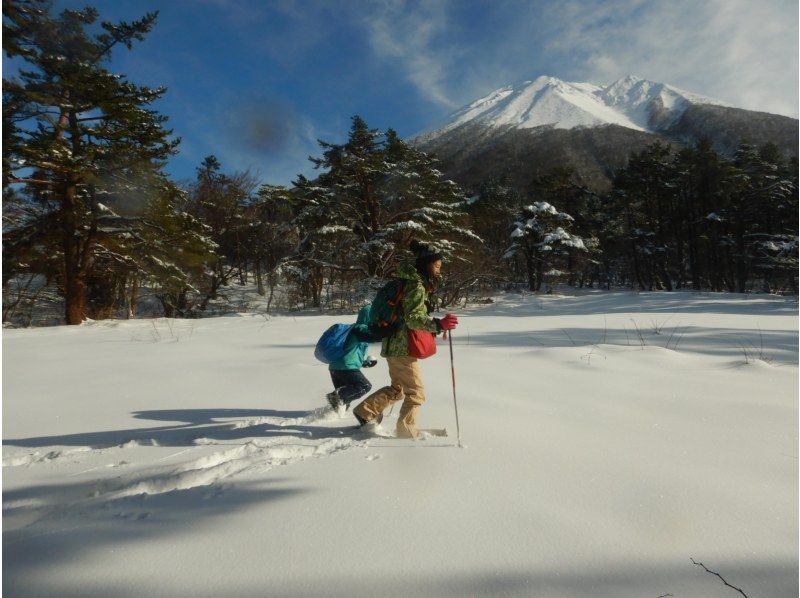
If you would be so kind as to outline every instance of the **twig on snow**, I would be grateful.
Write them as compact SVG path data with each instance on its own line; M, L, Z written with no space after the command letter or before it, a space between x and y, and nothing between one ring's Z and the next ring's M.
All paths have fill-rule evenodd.
M157 328L155 323L155 319L152 319L151 322L153 329L151 332L152 338L153 336L153 341L157 343L161 340L161 335Z
M680 321L673 330L666 344L665 348L670 349L670 345L672 344L673 338L675 338L675 342L673 346L672 345L672 350L677 350L678 345L680 341L685 333L685 330L680 333L676 339L675 337L680 325Z
M747 597L747 595L739 588L730 584L718 573L710 570L702 563L697 562L692 558L690 557L691 562L695 565L702 567L705 571L716 576L727 586L739 592L743 596Z
M593 344L591 348L588 353L582 356L581 359L587 359L587 365L591 365L591 359L595 353L595 349L597 349L597 354L601 356L605 361L606 357L600 350L597 344Z
M562 329L562 332L568 337L574 347L576 344L572 337L569 334L565 329Z
M654 334L660 335L663 328L666 324L674 315L670 315L664 322L660 322L656 319L651 318L650 320L653 330Z
M544 343L533 336L531 336L530 339L534 342L541 346L546 346ZM466 344L469 344L469 334L468 337L468 343Z
M636 330L639 341L642 348L643 349L646 344L646 342L640 329L638 325L635 320L631 318L632 323L633 323Z

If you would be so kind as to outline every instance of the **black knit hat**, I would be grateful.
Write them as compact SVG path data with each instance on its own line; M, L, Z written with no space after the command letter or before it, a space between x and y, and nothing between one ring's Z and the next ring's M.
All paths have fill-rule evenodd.
M443 260L444 256L436 246L420 242L417 239L410 241L409 248L416 256L415 265L417 269L422 272L426 271L429 264L438 260Z

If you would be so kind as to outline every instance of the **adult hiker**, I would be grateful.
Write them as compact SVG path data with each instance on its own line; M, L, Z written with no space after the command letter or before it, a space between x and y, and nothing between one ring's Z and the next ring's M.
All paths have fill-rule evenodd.
M382 340L381 356L387 359L391 385L379 389L353 409L353 413L362 426L373 422L380 423L385 409L398 401L403 401L397 424L397 438L417 438L416 416L425 399L424 387L417 358L411 355L409 349L410 331L420 331L435 334L455 328L457 324L457 317L451 313L440 319L431 317L434 307L432 297L436 281L440 276L443 256L436 247L413 240L409 246L416 258L414 263L401 266L395 275L402 285L402 303L397 309L397 325L393 332Z
M363 367L372 367L377 364L377 360L367 355L368 341L372 339L367 327L370 319L371 305L366 305L360 310L355 324L347 339L344 349L344 355L329 365L329 370L334 390L325 396L333 409L337 412L342 406L346 411L352 402L360 398L372 389L369 380L359 371Z

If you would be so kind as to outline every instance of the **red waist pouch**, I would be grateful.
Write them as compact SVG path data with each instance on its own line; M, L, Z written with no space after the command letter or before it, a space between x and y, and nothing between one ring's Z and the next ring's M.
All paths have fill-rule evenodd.
M437 349L435 339L435 334L427 331L409 329L408 340L408 350L410 356L420 359L424 359L435 354Z

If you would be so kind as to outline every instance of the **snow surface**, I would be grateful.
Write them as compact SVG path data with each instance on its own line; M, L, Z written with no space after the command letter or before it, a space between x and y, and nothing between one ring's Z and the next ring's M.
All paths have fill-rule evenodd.
M421 427L448 427L452 436L415 442L382 438L361 440L342 433L353 422L322 408L330 384L326 368L312 359L318 334L344 316L299 315L268 318L253 314L198 320L93 321L82 326L3 331L3 590L10 596L660 596L729 597L733 591L689 561L694 558L753 596L797 596L798 504L797 302L772 296L592 291L572 296L503 294L495 304L461 310L454 348L463 449L456 448L448 347L421 364L429 398L420 415ZM388 378L384 360L365 373L377 388ZM383 424L392 430L397 410Z
M654 82L629 75L605 87L583 82L566 82L552 76L541 76L533 80L500 88L453 113L447 121L415 136L421 140L429 140L467 123L477 123L491 128L506 127L525 129L548 125L562 129L599 126L612 124L642 131L652 131L676 121L690 103L726 105L719 101L686 91L667 84ZM666 110L666 114L660 114L661 109Z

